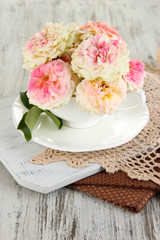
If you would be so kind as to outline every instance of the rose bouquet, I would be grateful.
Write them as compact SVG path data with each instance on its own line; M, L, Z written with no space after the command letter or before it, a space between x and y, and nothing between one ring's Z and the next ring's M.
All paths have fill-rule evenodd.
M84 24L72 23L65 26L63 23L58 24L48 23L41 31L37 33L27 41L23 49L23 67L31 71L31 76L28 87L27 93L21 93L21 100L28 106L29 112L24 116L19 125L19 129L23 131L26 136L23 125L31 131L39 115L43 112L49 115L59 128L62 126L62 121L51 113L51 109L58 108L64 104L68 104L73 95L75 97L79 108L86 110L94 114L101 115L111 113L116 110L118 106L125 98L127 91L132 91L137 90L143 87L144 77L144 64L137 59L130 59L127 45L115 28L114 26L109 26L107 22L90 22ZM31 119L33 115L37 116L33 121ZM30 140L31 137L26 140ZM34 113L36 108L36 113Z

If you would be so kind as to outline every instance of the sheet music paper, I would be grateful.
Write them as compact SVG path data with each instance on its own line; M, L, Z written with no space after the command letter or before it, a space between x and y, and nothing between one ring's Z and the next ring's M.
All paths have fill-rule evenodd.
M94 174L102 170L99 164L92 163L85 167L77 169L70 167L68 163L64 161L51 163L47 165L37 165L29 163L29 159L42 151L45 147L37 144L31 141L27 143L24 138L22 134L16 129L13 123L12 118L11 108L16 96L11 97L5 97L0 100L0 160L19 184L30 189L43 193L47 193L62 187L86 177Z

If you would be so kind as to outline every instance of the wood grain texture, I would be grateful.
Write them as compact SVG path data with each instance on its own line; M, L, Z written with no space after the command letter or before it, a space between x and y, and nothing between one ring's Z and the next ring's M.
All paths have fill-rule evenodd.
M152 199L141 213L134 215L81 192L71 190L64 188L46 195L31 191L19 186L13 179L0 162L0 240L70 240L104 240L156 240L160 239L160 196L157 196ZM159 13L160 9L160 0L147 1L143 0L132 0L128 1L122 0L38 0L0 0L0 52L1 56L0 73L0 96L6 96L26 89L29 78L29 73L21 68L22 62L21 48L29 37L44 26L47 21L59 22L62 21L66 23L73 21L77 21L84 22L88 20L106 20L111 24L116 25L119 31L128 44L132 57L136 57L155 66L155 56L157 48L160 44L160 29L159 25L160 19Z

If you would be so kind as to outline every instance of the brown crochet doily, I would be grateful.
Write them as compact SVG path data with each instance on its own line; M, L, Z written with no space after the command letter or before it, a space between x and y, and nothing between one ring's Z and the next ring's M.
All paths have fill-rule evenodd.
M89 152L75 153L60 151L48 148L41 153L37 155L30 160L31 163L40 164L47 164L51 162L66 160L72 167L82 167L86 165L90 162L98 163L109 173L114 173L121 170L127 173L130 178L141 180L151 180L156 183L160 185L160 160L156 160L160 157L160 90L160 69L154 69L146 65L145 69L146 73L145 84L144 89L146 93L147 105L149 109L150 115L150 120L146 127L141 131L139 135L129 142L121 146L111 149L106 150Z

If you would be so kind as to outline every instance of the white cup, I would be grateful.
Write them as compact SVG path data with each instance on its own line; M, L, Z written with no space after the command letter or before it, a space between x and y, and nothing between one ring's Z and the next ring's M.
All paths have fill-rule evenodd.
M91 127L97 124L102 118L107 116L107 113L103 116L99 116L94 114L92 114L87 111L81 109L77 106L76 99L75 97L72 97L70 101L67 105L63 105L62 107L55 109L52 110L52 113L59 117L63 120L64 125L74 128L86 128ZM127 93L127 95L125 99L119 106L117 110L118 111L126 111L133 110L140 107L144 104L146 99L145 96L145 92L141 90L142 91L136 92L131 92Z
M76 102L76 98L74 97L72 97L69 103L59 108L55 109L52 110L52 113L59 117L63 119L64 126L65 125L74 128L86 128L91 127L98 123L102 117L97 115L93 115L87 111L83 110L79 108Z

